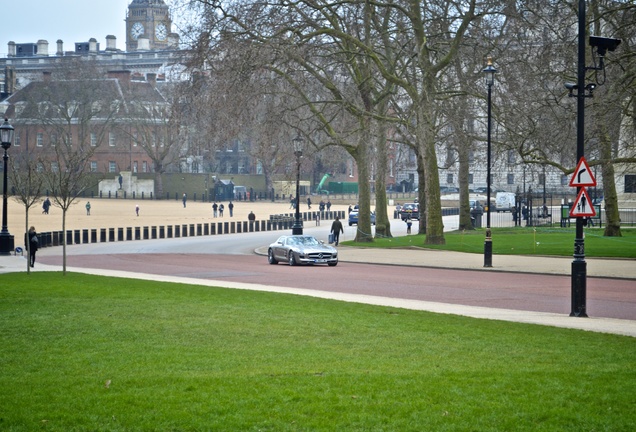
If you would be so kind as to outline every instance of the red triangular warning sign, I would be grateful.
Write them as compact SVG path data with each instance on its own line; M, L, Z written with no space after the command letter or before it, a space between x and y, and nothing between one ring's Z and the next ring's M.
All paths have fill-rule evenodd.
M576 199L571 208L569 213L570 217L592 217L596 216L596 211L588 194L586 188L581 188L581 189Z
M574 187L579 187L596 186L597 184L596 180L585 158L586 157L581 157L577 166L570 181L569 186Z

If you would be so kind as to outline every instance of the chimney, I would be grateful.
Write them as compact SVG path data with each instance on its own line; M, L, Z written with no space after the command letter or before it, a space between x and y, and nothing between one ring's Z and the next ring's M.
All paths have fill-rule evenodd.
M40 56L48 56L48 41L44 40L38 40L37 45L37 55Z
M147 51L150 50L150 42L148 38L144 37L140 37L138 40L137 49L139 51L143 51L143 50Z
M149 73L146 75L146 79L149 84L154 88L156 88L157 78L157 74L155 73Z
M123 85L129 85L131 82L131 71L129 70L112 70L107 73L109 79L116 79Z
M62 56L64 55L63 48L63 41L60 39L58 39L56 43L57 45L57 50L56 55L58 56Z
M107 35L106 38L106 51L115 51L117 50L116 45L116 37L113 35Z
M43 82L48 84L49 83L51 82L51 78L52 72L50 71L43 71Z
M91 38L89 41L89 53L97 53L98 50L97 45L97 41L95 38Z
M5 76L4 91L7 95L11 95L15 92L16 80L15 69L11 66L5 66Z
M8 57L15 57L16 55L16 45L14 41L10 41L9 43L8 41Z

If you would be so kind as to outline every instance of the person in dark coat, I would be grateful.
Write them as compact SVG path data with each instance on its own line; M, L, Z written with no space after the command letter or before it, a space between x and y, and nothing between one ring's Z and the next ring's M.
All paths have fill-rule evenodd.
M34 226L31 226L28 233L30 266L34 267L35 260L37 251L39 246L39 242L37 234Z
M344 233L343 225L342 224L337 215L331 227L331 233L333 234L334 238L334 242L337 247L339 243L339 236L341 232Z

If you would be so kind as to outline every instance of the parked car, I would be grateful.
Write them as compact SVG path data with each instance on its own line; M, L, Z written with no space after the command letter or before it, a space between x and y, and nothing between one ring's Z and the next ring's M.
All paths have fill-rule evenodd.
M278 264L278 262L285 261L291 266L302 264L327 264L335 267L338 263L338 254L337 249L309 235L290 235L280 237L268 247L268 260L269 264Z
M402 207L400 211L400 217L404 222L408 219L415 219L419 220L419 203L405 203Z
M457 187L447 186L441 186L440 189L441 194L446 194L459 193L459 189Z
M351 226L354 224L358 224L358 221L359 213L357 209L352 211L349 215L348 222L349 226ZM375 212L371 212L371 221L372 225L376 225L376 217Z

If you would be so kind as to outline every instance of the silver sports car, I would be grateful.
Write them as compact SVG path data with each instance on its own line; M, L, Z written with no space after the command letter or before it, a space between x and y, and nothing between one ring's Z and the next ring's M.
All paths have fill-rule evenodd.
M268 249L268 262L271 264L276 264L280 261L287 261L291 266L299 264L327 264L335 267L338 263L338 253L336 248L325 244L312 236L304 235L290 235L279 237L276 242L271 244Z

